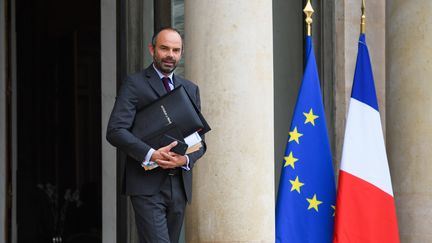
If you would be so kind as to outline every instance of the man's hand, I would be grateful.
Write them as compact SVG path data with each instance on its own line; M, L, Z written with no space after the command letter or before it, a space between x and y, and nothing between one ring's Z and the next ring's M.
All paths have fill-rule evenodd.
M161 168L165 169L169 169L173 168L180 167L186 164L187 160L185 156L172 152L170 152L171 149L177 145L177 141L175 141L170 144L164 147L159 148L159 149L154 152L151 158L151 161L155 161Z

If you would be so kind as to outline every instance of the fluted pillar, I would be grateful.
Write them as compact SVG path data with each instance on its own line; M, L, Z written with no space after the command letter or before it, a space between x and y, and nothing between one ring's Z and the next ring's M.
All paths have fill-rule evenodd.
M387 146L395 194L401 242L432 242L432 234L430 227L432 220L432 151L431 147L432 141L432 117L431 113L432 101L432 41L432 23L429 16L432 11L432 2L428 0L407 1L403 0L388 0L387 5L387 104Z
M185 76L200 85L203 112L213 130L205 137L208 147L206 155L199 161L194 169L193 200L187 211L186 230L186 242L274 242L274 152L273 80L272 1L226 0L187 0L185 4Z

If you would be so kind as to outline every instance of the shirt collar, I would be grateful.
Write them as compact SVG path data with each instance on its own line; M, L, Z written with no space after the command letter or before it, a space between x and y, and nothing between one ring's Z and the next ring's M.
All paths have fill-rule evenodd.
M167 76L163 74L155 67L155 66L153 62L153 67L157 73L161 80L163 77L168 77L169 79L169 81L172 85L173 83L173 72L172 72Z

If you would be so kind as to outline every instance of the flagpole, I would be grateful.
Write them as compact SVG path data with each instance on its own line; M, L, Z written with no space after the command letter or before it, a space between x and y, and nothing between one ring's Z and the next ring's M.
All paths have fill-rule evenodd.
M307 36L311 36L311 25L313 21L311 17L314 12L314 11L310 2L310 0L308 0L306 5L303 11L305 13L306 17L305 21L307 25Z
M361 22L360 26L361 32L361 34L365 34L366 24L365 18L366 20L365 13L365 0L362 0L362 5L361 9L362 11Z

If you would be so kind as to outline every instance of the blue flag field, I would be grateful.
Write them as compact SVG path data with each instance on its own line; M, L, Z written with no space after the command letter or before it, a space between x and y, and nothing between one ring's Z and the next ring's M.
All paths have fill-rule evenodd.
M319 79L311 37L306 36L306 65L303 79L297 99L286 147L279 184L276 208L276 243L332 243L335 206L335 183L331 151L329 143L321 94Z

